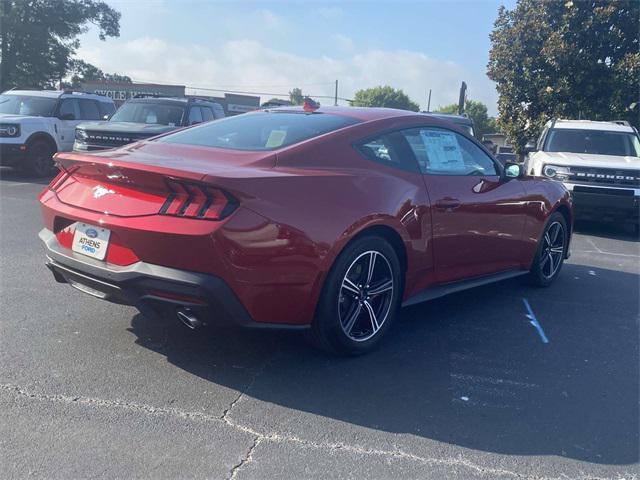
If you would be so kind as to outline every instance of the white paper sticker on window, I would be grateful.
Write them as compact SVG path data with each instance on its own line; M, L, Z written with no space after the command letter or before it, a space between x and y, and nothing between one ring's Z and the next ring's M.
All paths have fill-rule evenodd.
M424 143L429 162L428 169L435 171L460 172L465 170L465 165L460 146L454 133L443 131L423 130L420 132Z
M281 146L283 143L287 132L284 130L272 130L267 140L265 147L268 148L273 148Z

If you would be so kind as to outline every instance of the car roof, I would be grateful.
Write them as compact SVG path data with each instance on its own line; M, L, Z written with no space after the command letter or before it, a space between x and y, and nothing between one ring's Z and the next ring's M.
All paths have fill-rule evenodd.
M569 129L592 130L624 132L634 132L633 127L619 123L603 121L575 120L568 120L558 119L554 124L552 128L557 129Z
M23 95L46 98L51 98L55 99L62 98L78 97L91 99L109 103L112 103L112 99L105 96L86 92L78 92L54 90L10 90L3 92L3 94L10 95Z
M51 98L59 98L63 93L63 91L53 90L11 90L3 92L3 94L10 95L26 95L38 97Z
M349 117L364 121L376 120L399 117L421 115L420 113L411 111L390 108L370 107L327 106L321 106L313 112L331 114ZM302 106L283 106L285 107L267 108L260 109L261 111L274 112L306 113Z
M145 97L134 97L128 100L127 103L168 103L184 105L188 102L188 98L176 97L160 97L149 96Z

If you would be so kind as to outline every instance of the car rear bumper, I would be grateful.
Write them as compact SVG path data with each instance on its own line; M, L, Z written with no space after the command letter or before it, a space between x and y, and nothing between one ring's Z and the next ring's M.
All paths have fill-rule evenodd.
M249 328L304 329L308 326L263 323L254 321L230 287L221 279L212 275L186 271L140 262L127 266L121 266L110 264L81 255L61 246L52 232L44 228L38 235L45 245L47 258L46 265L51 271L58 282L67 283L79 290L96 297L115 303L135 306L143 315L151 317L162 315L177 315L177 312L185 309L206 324L222 327L227 326L237 326Z
M24 160L26 152L26 145L19 143L0 143L0 165L5 166L15 166L20 164Z
M601 221L622 221L638 223L640 219L640 188L610 187L565 183L566 186L572 193L575 216L579 219L591 219Z

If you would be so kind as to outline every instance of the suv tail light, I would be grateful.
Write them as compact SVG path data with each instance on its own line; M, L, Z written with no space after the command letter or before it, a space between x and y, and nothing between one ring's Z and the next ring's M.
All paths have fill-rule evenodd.
M215 188L208 185L191 183L175 180L168 180L167 183L170 192L158 213L164 215L213 220L220 220L225 218L233 212L238 206L238 201L228 193L220 189Z

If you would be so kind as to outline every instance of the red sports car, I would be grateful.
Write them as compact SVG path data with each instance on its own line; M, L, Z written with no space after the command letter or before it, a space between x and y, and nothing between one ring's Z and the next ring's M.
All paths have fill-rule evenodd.
M46 228L39 232L47 250L47 264L57 280L102 299L136 306L144 315L172 314L193 328L201 324L234 324L250 327L307 329L318 345L336 353L360 354L376 346L393 323L398 308L485 283L527 274L536 285L547 286L556 278L568 253L573 214L570 195L559 181L524 176L519 164L500 165L477 141L451 124L424 114L389 109L322 107L264 110L204 124L109 151L94 154L60 153L55 157L61 172L39 196Z

